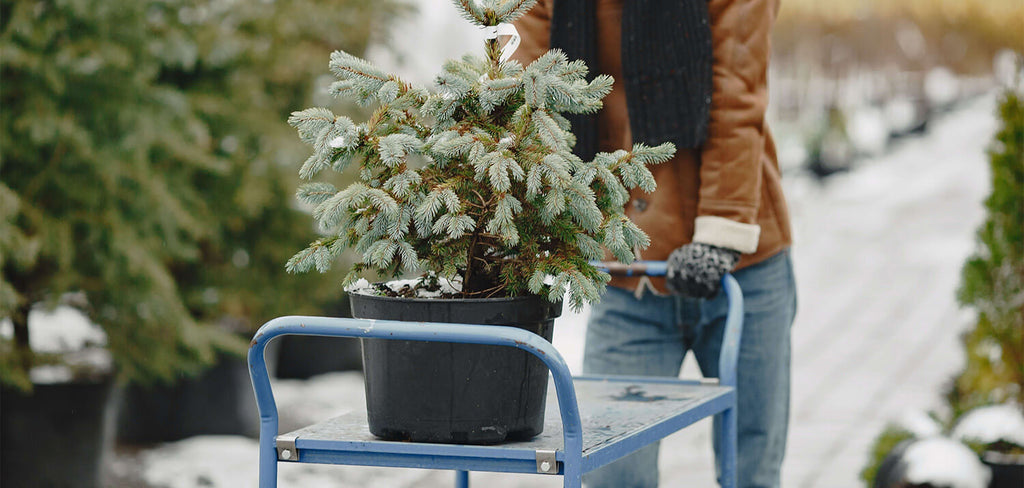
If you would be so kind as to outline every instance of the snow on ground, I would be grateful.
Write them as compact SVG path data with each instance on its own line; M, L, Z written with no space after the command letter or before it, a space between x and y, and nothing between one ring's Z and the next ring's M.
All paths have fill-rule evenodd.
M789 487L860 487L857 475L865 463L869 444L885 424L940 405L941 385L963 365L958 336L972 316L957 309L954 298L961 264L974 248L974 232L984 215L981 203L988 191L988 169L984 151L995 129L993 96L985 96L936 121L926 136L906 141L890 153L868 161L849 174L835 177L822 186L797 176L786 183L797 240L794 251L801 305L793 333L794 356L792 421L783 485ZM137 458L149 486L184 487L251 487L256 485L256 440L232 437L198 437L144 451ZM305 381L283 380L274 382L285 431L352 409L363 409L362 381L358 373L336 373ZM281 487L450 487L454 476L446 471L282 464L280 478ZM662 451L662 481L665 486L714 486L708 422L704 422L668 438ZM575 373L580 371L587 309L576 315L568 311L556 324L554 342ZM495 488L561 487L560 477L473 472L473 485ZM692 358L688 358L683 376L695 376Z

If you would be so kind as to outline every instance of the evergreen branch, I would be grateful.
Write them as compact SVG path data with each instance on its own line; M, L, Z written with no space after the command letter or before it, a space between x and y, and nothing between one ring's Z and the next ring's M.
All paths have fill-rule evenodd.
M631 153L631 159L636 162L642 165L647 166L659 164L669 160L674 156L676 149L673 143L667 142L653 147L640 143L634 144Z
M632 262L635 258L625 236L625 221L630 220L623 215L610 216L604 226L604 244L607 249L612 252L613 256L621 262L626 263Z
M483 84L479 99L482 109L488 113L514 95L522 88L521 80L513 78L502 78L494 80L489 80Z
M584 95L588 98L598 102L610 93L613 87L614 80L610 75L601 74L594 78L583 90Z
M470 22L481 26L485 26L489 25L487 19L485 11L479 6L475 0L452 0L452 2L460 12L463 18Z
M547 194L544 199L543 205L541 208L541 215L543 223L550 225L565 209L565 201L566 199L562 190L558 188L552 188Z
M574 60L563 65L556 72L557 75L568 80L583 80L589 72L589 70L584 61L580 60Z
M535 71L528 70L523 76L523 85L524 99L525 103L531 107L538 108L543 108L547 97L547 86L550 82L548 77Z
M551 49L531 63L526 69L527 73L532 72L539 74L553 74L557 72L556 68L568 64L568 57L561 49Z
M541 164L545 171L549 184L553 187L561 189L565 188L571 183L572 177L570 173L568 161L562 156L558 154L549 154L542 159Z
M623 218L623 236L628 246L632 249L638 247L645 250L650 244L650 240L648 235L634 223L631 219Z
M596 232L602 223L603 218L602 214L595 201L595 195L592 189L588 186L573 185L569 187L569 209L572 217L575 222L586 230L592 232Z
M315 241L308 247L304 250L297 253L286 263L286 271L289 273L295 273L306 272L315 267L321 272L327 271L330 266L329 262L330 254L329 246L338 238L328 238Z
M377 142L377 146L381 161L387 166L394 168L403 163L408 154L413 153L417 153L421 151L423 144L419 139L412 135L401 133L397 133L380 138Z
M584 258L591 260L601 260L604 256L604 251L600 244L587 234L577 233L576 236L576 243L577 247L581 252Z
M292 112L290 116L287 120L287 123L298 130L300 134L317 134L329 126L334 124L336 117L329 109L319 108L311 108L301 111Z
M391 80L391 76L370 62L340 50L332 53L330 59L330 67L333 72L342 79L353 78L357 84L361 80L365 82L376 82L375 90L379 90L384 83Z
M306 184L299 187L296 193L297 199L309 205L318 205L338 192L336 188L329 183L317 182Z
M498 23L510 23L515 21L531 9L535 5L537 0L506 0L499 5L495 11L495 15L497 19Z
M403 241L399 243L398 252L403 268L406 272L416 272L419 268L419 260L417 254L410 243Z
M556 150L565 147L565 139L564 132L558 127L557 123L542 110L537 110L532 114L534 128L542 143L552 150Z
M542 267L537 267L532 273L527 285L529 292L536 294L541 294L544 286L544 282L547 276Z
M418 172L410 169L406 169L388 179L384 184L384 188L392 192L397 197L402 198L408 196L411 188L420 183L422 179Z

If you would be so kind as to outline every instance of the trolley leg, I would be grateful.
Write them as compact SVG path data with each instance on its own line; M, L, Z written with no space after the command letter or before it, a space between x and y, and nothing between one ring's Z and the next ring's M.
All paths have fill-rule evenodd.
M276 421L276 417L271 420L267 419L261 420L261 431L259 443L259 488L277 488L277 476L278 472L276 447L274 441L277 429Z
M455 488L469 488L469 475L468 471L458 470L455 473Z
M720 486L723 488L735 488L737 483L736 479L737 449L737 424L735 407L725 410L720 415L719 421L722 428L719 429L720 437L718 441L720 448L719 464Z
M563 465L563 488L582 488L582 474L580 471L581 466L568 460Z

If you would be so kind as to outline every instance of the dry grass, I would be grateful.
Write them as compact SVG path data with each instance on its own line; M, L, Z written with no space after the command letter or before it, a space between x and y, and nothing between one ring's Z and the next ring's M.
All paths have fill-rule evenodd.
M783 0L774 36L775 52L782 57L796 56L803 61L816 58L822 66L834 62L853 62L864 65L884 66L894 64L911 69L922 69L940 64L950 66L960 72L977 73L991 69L992 55L1000 49L1008 48L1024 53L1024 1L1018 0ZM923 40L924 53L907 53L896 37L900 31Z

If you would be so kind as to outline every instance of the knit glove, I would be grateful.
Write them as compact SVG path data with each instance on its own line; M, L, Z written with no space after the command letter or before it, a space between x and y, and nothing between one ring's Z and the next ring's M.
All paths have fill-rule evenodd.
M740 252L730 249L702 243L694 242L683 246L672 252L667 260L666 285L670 291L676 294L694 298L712 298L718 293L722 277L735 267L741 256Z

